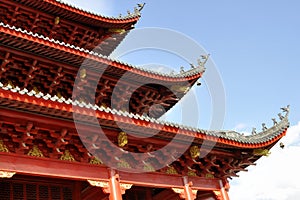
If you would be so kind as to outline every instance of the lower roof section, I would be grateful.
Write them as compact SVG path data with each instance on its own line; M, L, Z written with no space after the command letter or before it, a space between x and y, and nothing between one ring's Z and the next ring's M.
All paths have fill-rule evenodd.
M83 123L95 123L95 119L99 121L95 124L102 123L114 124L118 123L122 124L128 129L144 132L147 130L155 130L161 133L163 138L170 139L179 135L182 141L190 137L195 138L194 142L200 142L206 140L230 147L235 148L251 148L249 149L267 147L278 141L282 137L284 136L286 131L289 126L288 115L289 110L286 110L286 116L279 115L281 121L279 122L274 121L274 126L270 128L263 127L263 131L259 133L254 133L248 136L232 131L216 131L204 130L185 126L169 122L162 121L146 116L129 113L125 111L116 110L104 107L101 107L77 101L73 101L70 99L66 100L62 98L54 97L40 93L37 94L33 91L21 90L17 88L11 88L11 85L5 86L0 83L0 95L1 105L9 108L22 110L26 112L31 112L65 119L73 121L74 114L80 117Z

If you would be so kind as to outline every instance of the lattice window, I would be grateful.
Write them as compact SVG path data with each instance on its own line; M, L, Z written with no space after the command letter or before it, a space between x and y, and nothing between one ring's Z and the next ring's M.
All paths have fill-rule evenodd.
M10 183L1 181L0 184L0 200L6 200L10 199L11 193Z
M72 186L54 185L43 183L26 181L10 180L5 180L5 179L0 181L0 200L25 200L23 199L30 200L72 200Z

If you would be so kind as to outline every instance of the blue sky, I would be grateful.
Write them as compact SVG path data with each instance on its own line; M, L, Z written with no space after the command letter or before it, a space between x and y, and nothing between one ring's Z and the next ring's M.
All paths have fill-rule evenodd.
M226 114L223 129L232 129L243 132L249 132L253 126L259 128L263 122L271 126L271 118L276 117L281 107L291 104L290 120L292 128L288 135L288 144L284 152L290 155L292 151L294 156L286 156L274 148L274 155L263 159L253 170L244 174L232 183L233 186L231 192L233 199L295 199L297 196L288 196L287 194L300 196L300 188L296 186L298 181L286 184L287 190L278 190L283 196L274 197L269 193L284 186L273 183L288 181L294 174L290 174L284 178L281 171L270 170L271 175L265 179L271 180L265 184L273 186L268 193L261 191L258 187L252 194L257 196L241 197L238 192L253 186L245 184L260 180L266 174L259 172L264 168L271 167L283 159L291 165L298 166L295 161L300 154L299 144L290 141L300 141L300 123L300 95L299 88L300 66L300 16L299 12L300 6L300 1L296 0L285 1L281 0L262 0L243 1L239 0L219 1L214 0L208 1L193 0L189 1L153 1L145 0L146 4L136 28L155 27L171 29L182 33L198 42L211 56L221 76L226 94ZM142 3L135 0L84 0L65 0L86 9L109 15L117 16L119 13L126 14L127 10L132 10L136 3ZM196 88L197 97L201 109L199 126L206 129L210 127L211 110L213 106L206 85ZM187 66L189 65L161 52L145 51L149 63L152 58L154 63L160 63L164 65L173 66L176 70L181 64ZM123 58L130 63L139 64L145 64L137 52L135 59L134 55ZM280 173L277 180L271 179Z

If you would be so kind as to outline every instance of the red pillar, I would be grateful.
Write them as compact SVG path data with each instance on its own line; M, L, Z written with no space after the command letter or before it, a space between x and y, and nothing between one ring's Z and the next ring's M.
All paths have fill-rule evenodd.
M188 177L186 176L184 176L183 179L184 186L185 200L194 200L196 198L192 191L191 187L190 187L191 185L188 181Z
M229 200L229 197L225 187L224 186L223 182L222 181L222 180L219 181L220 185L220 189L221 187L220 191L222 200Z
M121 188L120 187L119 176L115 170L114 169L110 169L110 182L109 180L110 191L109 200L122 200Z

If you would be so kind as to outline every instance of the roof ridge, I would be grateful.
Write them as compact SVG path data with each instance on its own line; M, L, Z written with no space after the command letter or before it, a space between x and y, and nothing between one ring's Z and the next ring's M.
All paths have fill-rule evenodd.
M139 9L135 7L133 13L129 13L125 16L121 16L121 15L117 17L111 16L112 17L103 15L102 14L87 10L75 5L70 3L63 0L53 0L56 2L70 7L77 10L93 15L97 17L106 18L104 19L119 20L125 20L141 16L141 12L142 8L140 9ZM50 3L51 0L46 1Z

